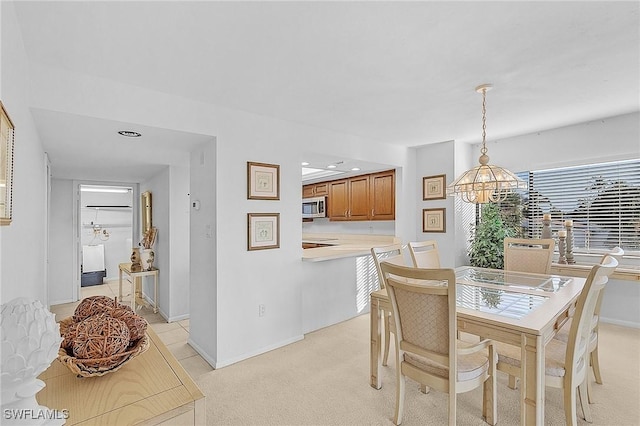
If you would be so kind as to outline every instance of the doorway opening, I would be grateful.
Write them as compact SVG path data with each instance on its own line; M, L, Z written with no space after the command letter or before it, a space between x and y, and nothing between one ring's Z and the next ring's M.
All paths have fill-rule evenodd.
M79 264L77 270L81 287L103 284L103 282L118 279L118 264L129 260L133 243L134 230L136 223L134 214L136 207L134 194L136 190L135 185L79 184L78 235L77 243Z

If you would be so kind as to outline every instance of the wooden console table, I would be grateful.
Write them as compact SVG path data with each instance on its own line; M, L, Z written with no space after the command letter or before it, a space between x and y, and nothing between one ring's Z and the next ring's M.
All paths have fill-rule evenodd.
M47 385L36 395L37 403L59 411L68 410L69 416L65 425L92 425L96 424L111 425L151 424L174 425L178 424L201 425L206 424L205 396L173 355L150 327L146 330L150 339L149 349L123 366L117 371L100 377L79 378L58 360L54 360L51 366L38 377Z
M129 276L131 280L131 308L136 312L136 305L145 306L150 306L144 299L142 293L142 282L141 278L145 276L152 276L154 281L154 299L153 312L158 313L158 297L157 293L158 285L158 276L159 270L155 267L148 271L144 270L140 271L131 271L131 263L121 263L119 266L119 290L118 301L122 302L122 293L123 273Z

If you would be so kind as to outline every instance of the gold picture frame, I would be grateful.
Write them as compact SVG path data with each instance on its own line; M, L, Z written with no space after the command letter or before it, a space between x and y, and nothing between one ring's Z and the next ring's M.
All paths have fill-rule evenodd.
M446 193L445 189L446 175L442 174L443 175L438 175L423 177L423 200L427 200L446 199Z
M248 251L279 248L280 247L279 232L279 225L280 213L248 213L247 217L248 227Z
M280 182L279 165L253 162L247 162L247 198L261 200L280 200Z
M13 183L14 151L15 144L14 139L14 126L2 102L0 100L0 226L10 225L12 220Z
M446 208L435 208L431 209L423 209L422 219L423 228L423 232L442 233L446 232Z

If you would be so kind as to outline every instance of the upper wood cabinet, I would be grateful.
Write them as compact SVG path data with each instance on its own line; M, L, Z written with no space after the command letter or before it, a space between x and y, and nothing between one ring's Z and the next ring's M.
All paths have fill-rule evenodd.
M314 197L327 196L329 193L329 182L323 182L321 183L305 185L304 184L303 189L302 198L310 198Z
M328 182L329 187L328 202L328 215L331 221L384 220L395 220L395 172L392 170L369 175L364 175Z
M387 171L370 175L369 180L369 194L370 220L395 220L395 175L394 171Z

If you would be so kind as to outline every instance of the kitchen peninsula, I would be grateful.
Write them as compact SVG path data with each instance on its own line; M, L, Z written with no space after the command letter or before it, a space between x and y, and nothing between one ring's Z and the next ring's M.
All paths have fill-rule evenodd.
M396 243L400 241L397 237L386 235L352 234L321 234L303 234L302 238L303 252L302 261L315 262L352 257L365 256L370 255L372 247L383 246Z
M352 234L305 233L302 237L303 246L315 246L303 250L301 266L304 271L304 279L302 295L303 334L370 312L370 293L379 287L375 266L371 254L371 248L399 242L399 238L390 235Z

